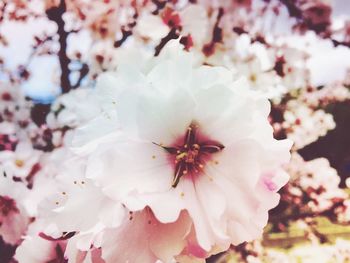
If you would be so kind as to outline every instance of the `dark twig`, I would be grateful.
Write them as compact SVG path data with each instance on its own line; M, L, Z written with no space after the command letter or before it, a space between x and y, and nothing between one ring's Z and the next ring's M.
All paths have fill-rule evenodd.
M128 37L132 35L132 30L128 30L122 29L122 35L121 39L114 42L114 47L117 48L121 46L127 39Z
M161 51L168 42L173 39L177 39L179 36L179 35L176 28L172 28L167 35L163 38L162 38L160 43L156 46L155 51L155 56L157 56L159 55Z
M210 56L215 53L215 44L221 42L222 40L222 30L219 26L220 21L224 13L224 9L223 8L219 8L219 10L215 24L213 29L211 42L210 42L205 45L204 45L202 50L205 55L209 57Z
M166 6L167 1L152 0L152 3L156 5L156 10L153 11L152 14L157 15L158 15L161 10Z
M70 72L69 68L70 60L67 55L66 50L67 52L67 40L69 33L65 31L64 26L65 28L65 23L63 19L63 15L66 11L66 5L65 0L60 0L59 6L50 8L46 12L48 18L56 23L58 28L57 31L59 38L60 49L59 49L58 53L61 70L61 78L60 76L62 94L69 92L72 87L69 78Z
M81 82L84 78L89 72L89 68L87 64L85 63L83 63L81 69L79 70L80 74L78 79L75 85L71 87L74 89L78 88L80 86Z

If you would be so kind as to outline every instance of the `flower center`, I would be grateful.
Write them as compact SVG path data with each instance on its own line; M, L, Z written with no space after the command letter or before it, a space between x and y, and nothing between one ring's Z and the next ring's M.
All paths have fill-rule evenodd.
M172 187L176 187L178 184L181 177L185 175L193 177L201 172L207 162L212 160L212 155L224 149L223 145L217 141L208 139L207 137L200 133L199 126L193 122L187 129L184 136L179 137L172 146L165 146L157 144L163 148L169 155L169 158L172 164L174 164L174 178L172 183Z
M20 168L24 166L24 161L19 159L16 159L15 162L16 166Z
M0 196L0 213L2 216L6 216L10 214L12 212L19 212L19 211L16 205L15 200L7 196Z

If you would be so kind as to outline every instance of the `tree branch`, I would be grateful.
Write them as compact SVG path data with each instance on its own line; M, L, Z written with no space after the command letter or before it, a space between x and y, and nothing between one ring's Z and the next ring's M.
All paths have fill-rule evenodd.
M63 15L66 11L66 5L65 0L60 0L59 6L50 8L46 12L48 18L56 23L58 28L57 31L59 38L60 49L58 53L61 70L61 75L60 80L62 93L66 93L70 91L72 87L69 78L70 72L69 68L70 60L67 55L66 50L67 52L67 40L69 33L64 30L65 23L63 19Z
M80 73L79 78L75 84L75 85L71 87L74 89L75 89L79 87L81 83L81 82L84 78L89 72L89 68L87 64L85 63L83 63L81 69L79 71Z
M172 28L169 32L165 37L161 39L161 41L155 48L155 54L153 55L157 56L159 55L161 51L168 42L173 39L176 39L180 36L179 35L176 28Z

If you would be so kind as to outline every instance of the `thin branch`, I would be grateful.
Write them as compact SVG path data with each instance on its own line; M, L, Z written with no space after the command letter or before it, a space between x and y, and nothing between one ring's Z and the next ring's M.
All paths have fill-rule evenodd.
M127 39L128 37L132 35L132 30L128 30L122 29L122 35L121 39L114 42L114 47L117 48L121 46Z
M63 15L66 11L66 5L65 0L60 0L59 6L50 8L46 12L48 18L56 23L58 28L57 31L59 38L60 49L59 49L58 53L61 70L61 77L60 77L62 93L66 93L70 91L72 87L69 78L70 72L69 68L70 60L67 55L66 50L67 52L67 40L69 33L65 31L64 26L65 28L65 23L63 19Z
M160 43L156 46L155 51L155 56L157 56L159 55L161 51L168 42L173 39L177 39L179 36L178 32L177 34L177 30L174 26L164 38L162 38Z
M81 69L79 71L80 73L79 78L74 86L71 87L74 89L75 89L79 87L81 83L81 82L84 78L89 72L89 68L87 64L85 63L83 63Z

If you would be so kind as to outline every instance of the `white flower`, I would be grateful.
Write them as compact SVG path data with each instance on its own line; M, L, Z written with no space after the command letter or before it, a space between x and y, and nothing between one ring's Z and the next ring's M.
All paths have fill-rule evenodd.
M326 135L328 131L334 129L336 125L333 118L332 114L326 113L323 109L314 110L301 102L296 100L292 100L287 103L287 109L284 113L284 117L285 121L282 125L284 129L286 129L288 138L294 141L296 149L300 149L309 144L315 141L320 137Z
M29 175L35 164L39 163L40 155L41 157L41 152L33 149L32 145L28 142L20 142L16 147L16 151L0 151L0 164L7 176L12 177L18 177L23 179Z
M202 47L208 39L210 27L209 24L209 19L207 14L207 10L201 5L189 5L179 12L179 15L181 20L182 30L182 34L186 36L189 35L192 37L195 46L202 49Z
M273 139L271 127L267 119L270 108L267 100L258 96L247 87L245 81L234 81L231 71L219 67L195 66L190 55L182 51L182 47L178 48L176 42L171 42L160 56L151 60L141 69L132 65L121 65L115 74L106 74L100 78L97 91L104 100L103 107L108 111L104 121L97 125L94 121L77 132L75 142L89 142L87 147L79 149L81 154L87 155L88 160L86 172L86 177L100 187L103 193L116 202L122 202L130 211L139 211L149 206L159 222L166 223L175 222L182 210L187 210L193 221L197 239L200 246L209 253L215 246L225 250L231 243L236 244L258 237L267 221L267 211L277 204L279 196L276 192L287 180L288 176L278 168L289 159L290 141L278 141ZM116 127L116 119L107 117L117 114L119 129L110 127ZM93 134L89 140L89 133Z
M286 92L286 88L281 84L281 78L277 75L275 71L270 69L268 70L264 69L262 64L263 60L258 57L252 56L243 62L239 61L237 64L237 68L238 74L241 74L247 77L251 86L262 94L268 98L279 98L282 94Z
M336 170L330 166L330 164L328 160L324 158L319 158L305 162L299 154L294 153L292 156L292 160L288 167L288 171L291 176L291 183L298 185L299 188L289 189L295 191L299 190L301 192L290 192L293 194L301 196L303 192L310 199L307 204L311 211L318 212L322 212L331 208L334 204L334 200L345 200L348 196L344 190L339 187L340 182L340 178ZM344 217L346 213L338 215Z
M85 160L74 158L70 161L61 165L60 173L56 178L57 189L41 204L40 211L40 216L47 221L55 224L55 229L49 228L48 234L58 237L62 235L63 232L88 231L100 223L102 223L107 226L114 227L118 225L121 220L117 218L123 218L124 210L120 204L112 201L100 191L102 190L94 185L91 180L84 178ZM82 209L87 203L90 207L87 210ZM81 214L83 210L85 214Z
M52 129L68 127L74 128L82 125L96 116L100 113L100 109L97 104L94 92L92 89L85 89L81 88L79 89L73 90L66 94L62 95L55 101L53 105L50 113L47 118L48 126Z
M185 247L193 253L200 253L205 256L205 252L200 248L194 240L186 237L194 235L191 231L192 222L189 216L184 211L175 223L163 224L156 219L151 210L147 208L142 211L129 213L121 204L112 200L90 181L84 177L85 161L75 157L72 162L68 162L61 170L56 180L57 188L56 193L48 198L42 205L40 219L45 223L40 229L44 229L45 236L55 240L65 239L66 234L71 236L67 241L67 247L65 251L65 257L71 262L80 262L77 258L88 258L96 256L96 249L103 248L100 254L106 262L123 262L127 260L134 262L154 262L159 258L168 262L183 251ZM26 241L19 249L18 254L22 259L26 253L31 253L32 249ZM30 240L39 233L29 235L26 239ZM44 249L49 244L43 243ZM130 246L131 242L135 245Z
M158 43L161 39L167 35L170 29L169 28L163 21L160 16L156 16L151 14L147 12L145 12L141 14L137 24L134 30L134 34L136 34L136 36L146 40L147 41Z
M64 253L65 247L64 242L58 242L46 240L36 235L34 236L27 236L21 244L16 251L15 258L18 262L23 263L39 263L54 262L60 260L64 260Z

